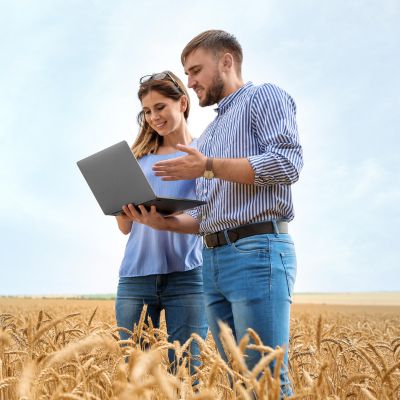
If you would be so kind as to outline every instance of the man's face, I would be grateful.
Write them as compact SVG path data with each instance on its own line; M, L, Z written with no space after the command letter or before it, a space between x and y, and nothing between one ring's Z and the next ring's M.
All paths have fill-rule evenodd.
M200 106L204 107L212 105L220 101L224 96L224 83L219 70L219 63L217 57L212 52L200 48L190 53L186 58L184 65L185 72L188 76L188 87L193 89L196 93L199 99Z

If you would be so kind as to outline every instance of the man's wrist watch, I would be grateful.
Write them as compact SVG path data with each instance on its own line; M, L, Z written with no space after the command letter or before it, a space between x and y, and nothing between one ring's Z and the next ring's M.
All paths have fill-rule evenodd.
M205 170L203 174L203 177L207 179L211 179L214 178L214 173L212 169L213 159L213 158L208 157L210 158L207 158Z

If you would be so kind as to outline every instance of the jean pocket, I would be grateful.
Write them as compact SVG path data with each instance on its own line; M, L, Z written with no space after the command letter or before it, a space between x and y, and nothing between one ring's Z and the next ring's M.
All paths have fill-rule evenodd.
M256 252L256 253L260 252L267 253L269 252L269 245L268 238L264 235L256 235L252 236L237 240L236 242L232 243L232 248L234 248L237 252L242 253L251 253Z
M294 285L296 278L297 268L296 257L295 253L289 252L291 253L287 253L281 252L280 254L282 262L282 263L285 273L289 297L291 298L293 293Z

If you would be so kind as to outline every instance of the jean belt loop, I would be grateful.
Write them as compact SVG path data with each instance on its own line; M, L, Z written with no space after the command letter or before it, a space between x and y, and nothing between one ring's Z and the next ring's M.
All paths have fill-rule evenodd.
M232 243L229 237L228 233L228 229L226 229L223 231L224 235L224 236L226 240L227 244L231 245Z
M274 229L274 233L276 237L278 236L280 232L279 231L278 225L276 220L273 220L272 222Z

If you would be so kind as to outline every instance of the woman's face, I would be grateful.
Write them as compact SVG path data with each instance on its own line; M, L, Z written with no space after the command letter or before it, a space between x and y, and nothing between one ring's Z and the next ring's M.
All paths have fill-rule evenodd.
M178 130L185 121L183 111L184 113L184 102L181 96L180 100L176 101L163 95L154 90L143 96L141 102L144 115L147 122L159 135L164 136L168 135Z

